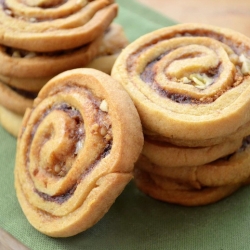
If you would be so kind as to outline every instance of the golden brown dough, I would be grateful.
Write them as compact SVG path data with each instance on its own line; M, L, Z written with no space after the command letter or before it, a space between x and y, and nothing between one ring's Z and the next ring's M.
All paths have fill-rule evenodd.
M76 69L59 74L45 85L34 102L34 106L26 111L18 139L15 172L15 181L17 196L24 213L31 224L38 230L45 234L55 237L64 237L74 235L92 226L101 219L132 177L133 166L141 151L143 140L141 124L138 114L130 97L120 85L108 75L93 69Z
M32 106L34 98L36 97L37 93L28 92L15 89L14 89L7 85L1 82L0 83L0 105L4 106L7 109L11 111L20 115L23 115L26 109L27 108Z
M28 2L17 3L20 1L10 0L1 1L0 18L0 43L7 46L27 50L29 51L42 52L66 50L79 47L83 45L91 42L104 33L106 29L117 15L118 7L113 1L104 0L88 1L60 1L61 5L38 7L35 3L35 6L30 6Z

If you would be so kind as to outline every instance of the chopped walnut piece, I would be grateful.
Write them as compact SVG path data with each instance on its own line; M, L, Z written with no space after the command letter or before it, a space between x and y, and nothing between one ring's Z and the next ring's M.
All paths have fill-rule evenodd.
M188 77L184 77L180 79L181 82L185 84L190 84L191 82L191 81Z
M64 170L61 170L58 174L58 176L63 177L67 174L66 173Z
M107 134L107 128L103 126L100 128L100 133L103 137L104 136Z
M112 138L113 137L109 134L105 134L107 135L104 137L107 141L110 141Z
M100 105L100 109L105 112L108 112L108 105L106 101L107 100L103 100Z
M93 134L97 134L98 132L99 126L96 122L95 124L93 124L91 131Z
M16 50L12 53L12 57L17 58L21 58L21 53L17 50Z
M213 78L208 77L205 73L195 73L197 74L192 74L189 76L189 80L190 79L194 82L194 86L197 88L202 89L204 89L213 83Z
M239 59L242 64L241 69L241 71L243 75L247 75L250 74L250 59L248 58L243 54L242 53L240 57L239 58Z
M10 16L13 14L11 10L7 9L6 8L5 13Z
M33 23L37 22L37 19L33 17L28 20Z
M80 150L83 146L83 145L82 141L78 141L76 144L75 152L73 153L78 154Z
M239 60L239 59L238 55L234 54L230 54L229 57L230 61L234 64L237 64Z
M28 53L23 57L28 58L32 58L36 57L36 53L34 52L30 52Z
M54 169L55 173L59 173L61 171L61 167L59 165L55 165Z

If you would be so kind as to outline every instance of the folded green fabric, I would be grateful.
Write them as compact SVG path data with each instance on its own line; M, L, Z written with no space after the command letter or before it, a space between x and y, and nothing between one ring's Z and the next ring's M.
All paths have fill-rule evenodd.
M15 161L16 140L0 127L0 164L1 168L0 181L0 226L17 238L32 250L78 250L82 249L129 250L173 249L178 250L233 250L237 249L244 250L250 249L249 225L250 221L250 187L243 188L229 197L213 205L192 208L179 206L156 201L137 190L133 182L128 185L105 216L94 226L88 230L76 236L63 239L56 239L45 236L34 229L28 222L22 212L15 195L13 170ZM120 7L119 16L115 21L123 25L128 38L132 41L144 34L162 27L174 24L174 22L131 0L117 0Z
M119 5L119 13L117 19L116 17L116 22L120 23L124 28L126 34L130 41L132 41L143 35L148 33L156 29L175 24L173 20L167 18L138 3L139 2L128 0L130 1L121 0L116 1Z

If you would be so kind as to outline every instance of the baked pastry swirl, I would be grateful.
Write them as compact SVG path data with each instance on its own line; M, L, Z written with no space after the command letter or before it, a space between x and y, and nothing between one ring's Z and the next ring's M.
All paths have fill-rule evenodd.
M180 24L154 31L141 37L124 49L113 67L112 76L120 82L130 94L137 108L141 118L145 135L156 136L158 140L162 139L175 144L199 146L199 143L208 146L221 142L228 136L234 133L250 120L250 101L249 97L250 85L249 75L250 71L250 39L243 35L231 30L202 24Z
M31 51L42 52L65 50L76 48L93 41L103 33L117 15L118 7L112 0L100 0L90 1L86 0L50 1L32 1L2 0L0 6L0 43L7 46Z
M141 151L143 140L141 124L139 117L132 101L129 96L119 84L108 75L93 69L75 69L58 75L45 85L34 102L34 106L26 111L18 138L15 171L15 183L17 196L24 213L31 224L38 230L45 234L55 237L64 237L74 235L92 226L104 215L132 177L133 166Z

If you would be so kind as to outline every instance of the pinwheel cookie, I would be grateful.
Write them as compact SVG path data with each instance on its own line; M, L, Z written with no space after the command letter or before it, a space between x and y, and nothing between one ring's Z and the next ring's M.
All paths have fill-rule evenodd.
M140 116L144 132L145 142L141 155L135 166L135 181L140 190L157 199L184 205L205 205L219 200L229 195L243 185L248 184L250 173L248 140L250 132L250 38L231 30L202 24L180 24L154 31L141 37L126 47L115 62L111 75L123 85L133 100Z
M79 47L92 42L104 32L117 15L118 7L112 0L97 0L93 1L81 0L70 0L66 1L62 0L54 1L29 1L6 0L1 1L0 18L0 44L15 48L23 49L29 51L43 52L67 50Z
M207 146L220 143L250 121L250 81L249 77L250 69L250 38L229 29L199 24L180 24L154 31L139 38L124 49L113 67L112 76L120 82L130 94L139 112L144 129L144 133L176 143L184 145L183 142L190 146L199 144L208 141Z
M136 184L140 190L152 197L158 200L181 205L188 206L198 206L205 205L217 202L222 199L230 195L234 192L238 190L244 183L235 184L223 186L213 187L205 187L201 189L196 189L184 183L183 183L159 176L151 175L147 172L140 169L136 169L135 174L135 180Z
M34 102L34 106L26 111L18 138L15 171L15 183L17 196L23 211L30 223L39 231L52 237L64 237L74 235L83 231L92 226L101 219L132 177L133 166L141 151L143 140L141 124L138 114L131 99L124 89L113 79L109 75L93 69L76 69L59 74L48 82L42 89Z

